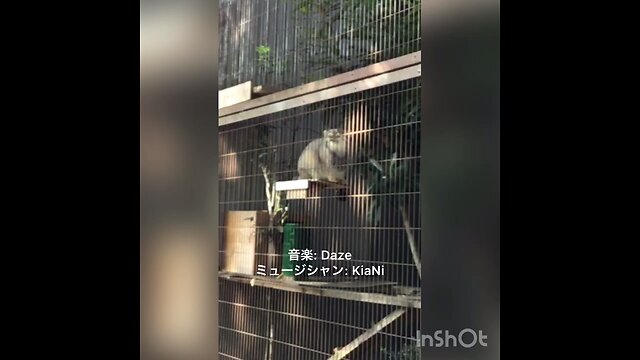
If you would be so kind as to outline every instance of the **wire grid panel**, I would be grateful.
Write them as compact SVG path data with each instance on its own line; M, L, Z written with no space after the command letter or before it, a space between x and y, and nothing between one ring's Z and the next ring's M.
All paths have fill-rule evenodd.
M277 181L290 180L297 176L297 160L307 143L322 136L323 129L339 128L344 130L347 146L347 156L338 166L346 171L347 188L345 192L322 188L305 199L285 200L289 218L298 223L296 245L300 249L312 249L319 256L309 263L316 268L327 267L331 269L356 266L385 268L382 275L369 276L348 274L336 276L311 275L307 272L295 278L299 281L338 282L348 280L360 283L390 281L406 287L420 287L420 279L408 241L409 236L420 239L419 167L420 163L420 78L415 78L397 83L228 125L219 129L219 197L221 261L225 254L225 235L224 216L229 211L267 210L263 164ZM266 351L274 359L326 359L338 348L347 344L394 310L394 306L330 298L247 285L220 279L220 345L222 358L263 359ZM349 359L410 358L417 355L414 338L419 327L419 310L410 310L348 355ZM352 253L352 261L332 261L319 259L321 250ZM255 264L266 264L270 261L268 251L260 250L255 255ZM267 226L257 226L257 232L268 232ZM282 258L282 248L276 248L277 257ZM374 292L371 287L360 291ZM416 241L418 255L420 243Z
M219 76L219 88L227 88L249 80L258 85L286 89L420 50L420 30L421 0L221 0L219 22L220 29Z

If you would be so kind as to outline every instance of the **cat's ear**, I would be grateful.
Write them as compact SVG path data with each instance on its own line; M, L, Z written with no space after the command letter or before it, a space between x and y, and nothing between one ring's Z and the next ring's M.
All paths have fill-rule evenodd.
M329 131L327 130L323 130L323 137L328 137L329 133Z

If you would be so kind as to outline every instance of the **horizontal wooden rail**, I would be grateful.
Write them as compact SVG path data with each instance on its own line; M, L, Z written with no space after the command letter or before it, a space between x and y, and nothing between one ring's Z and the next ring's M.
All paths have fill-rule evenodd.
M221 118L232 114L292 98L326 89L366 78L421 63L421 51L409 54L374 64L348 72L278 92L252 100L247 101L220 108L218 116ZM223 93L226 89L220 91Z
M354 82L311 93L301 96L278 102L231 115L223 117L219 117L219 126L222 126L290 109L297 107L311 104L346 95L371 89L421 76L421 65L415 65L403 69L378 75Z
M406 309L396 309L391 313L377 323L371 328L359 336L350 343L343 347L335 350L334 355L327 360L340 360L346 357L350 353L366 341L375 335L387 326L397 319L406 312Z
M262 276L235 276L228 274L219 273L219 278L225 279L230 281L248 284L252 286L257 286L318 296L328 297L348 300L379 304L399 306L409 308L421 308L421 296L394 295L343 290L336 288L319 287L306 285L302 285L294 281L278 280Z

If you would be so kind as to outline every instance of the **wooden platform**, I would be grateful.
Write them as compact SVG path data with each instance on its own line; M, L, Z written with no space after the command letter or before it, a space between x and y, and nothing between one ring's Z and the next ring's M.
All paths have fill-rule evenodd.
M253 86L252 81L248 81L219 91L218 98L218 109L229 108L233 106L241 104L253 99L255 99L281 91L275 88L265 87L261 85Z
M275 183L275 191L282 191L286 192L286 199L302 199L319 196L321 190L326 189L326 188L339 190L348 188L347 185L320 180L308 179L298 179L300 180L279 181Z
M350 282L346 285L340 282L325 282L313 284L310 282L298 282L294 280L286 279L278 279L274 277L237 274L221 272L219 272L219 278L240 283L250 284L252 286L256 286L306 294L356 301L388 305L392 305L409 308L421 309L421 295L410 296L406 295L365 292L365 289L372 290L378 287L394 287L393 283L383 282L378 283L369 281L365 282ZM338 287L355 288L362 288L362 291L343 290Z
M365 80L373 86L377 85L377 81L367 81L381 75L421 63L421 51L417 51L406 55L384 61L361 68L353 70L320 80L308 83L292 88L269 94L261 89L258 91L264 95L250 101L235 102L235 104L226 106L219 106L219 117L223 118L227 116L262 107L266 107L272 104L326 90L361 80ZM332 91L326 95L322 98L327 99L345 95L341 92ZM221 124L235 122L234 120L228 120L222 119ZM276 108L283 109L283 103ZM369 88L372 86L366 86L363 88ZM226 89L220 91L226 91Z

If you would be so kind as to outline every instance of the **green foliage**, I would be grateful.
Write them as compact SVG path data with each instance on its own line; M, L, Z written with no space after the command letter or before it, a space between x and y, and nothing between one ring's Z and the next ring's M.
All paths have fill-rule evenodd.
M367 190L369 194L379 195L384 194L400 194L410 191L415 181L409 181L410 174L406 163L401 163L397 158L396 153L393 153L391 159L380 162L374 159L369 159L369 164L373 170ZM402 195L390 195L388 196L382 196L374 197L367 215L367 220L374 225L378 225L381 218L381 210L384 205L397 205L402 199Z
M374 196L369 210L368 219L372 224L379 224L381 216L381 208L386 205L395 206L402 205L405 193L418 191L419 168L409 166L416 163L408 158L415 156L420 144L420 125L421 107L419 93L416 89L410 89L393 96L399 96L399 116L382 116L381 123L376 125L387 129L375 133L366 146L359 149L360 155L358 161L361 165L358 171L368 185L367 190L368 194L385 196ZM393 99L388 100L393 103Z
M367 184L367 194L383 196L373 196L367 217L370 224L379 225L382 215L382 208L386 206L397 207L404 204L405 194L418 191L419 177L419 168L409 166L416 162L406 158L414 156L420 142L420 124L421 108L419 92L411 89L399 94L400 98L399 116L393 117L383 117L382 122L379 126L388 128L381 132L376 132L375 137L369 143L368 148L361 148L359 162L364 165L359 166L359 172ZM402 124L402 126L392 126Z
M270 57L270 47L266 45L261 45L256 48L256 50L258 54L258 61L259 65L264 66L266 67L269 63Z
M364 66L357 57L367 57L369 62L382 55L376 51L393 51L400 55L419 50L420 10L420 0L398 0L390 1L368 0L345 0L338 2L331 0L296 0L297 9L300 16L296 22L299 41L297 55L304 61L309 61L313 67L334 68L336 72L344 72L346 68ZM383 49L383 45L391 42L396 42L395 49ZM342 29L337 29L338 20L342 25Z
M292 0L295 13L295 36L297 43L294 54L278 54L265 43L256 47L258 68L264 72L284 73L290 70L293 64L303 64L299 73L305 82L312 81L309 76L321 78L350 70L379 59L382 51L386 52L391 51L400 55L419 49L420 13L420 0L394 0L390 1L370 0L344 0L339 2L334 0ZM396 43L392 49L383 49L384 44ZM318 73L317 69L322 69L322 74ZM386 53L385 58L390 54Z
M312 0L299 0L298 3L298 10L301 14L306 15L308 14L314 1Z

